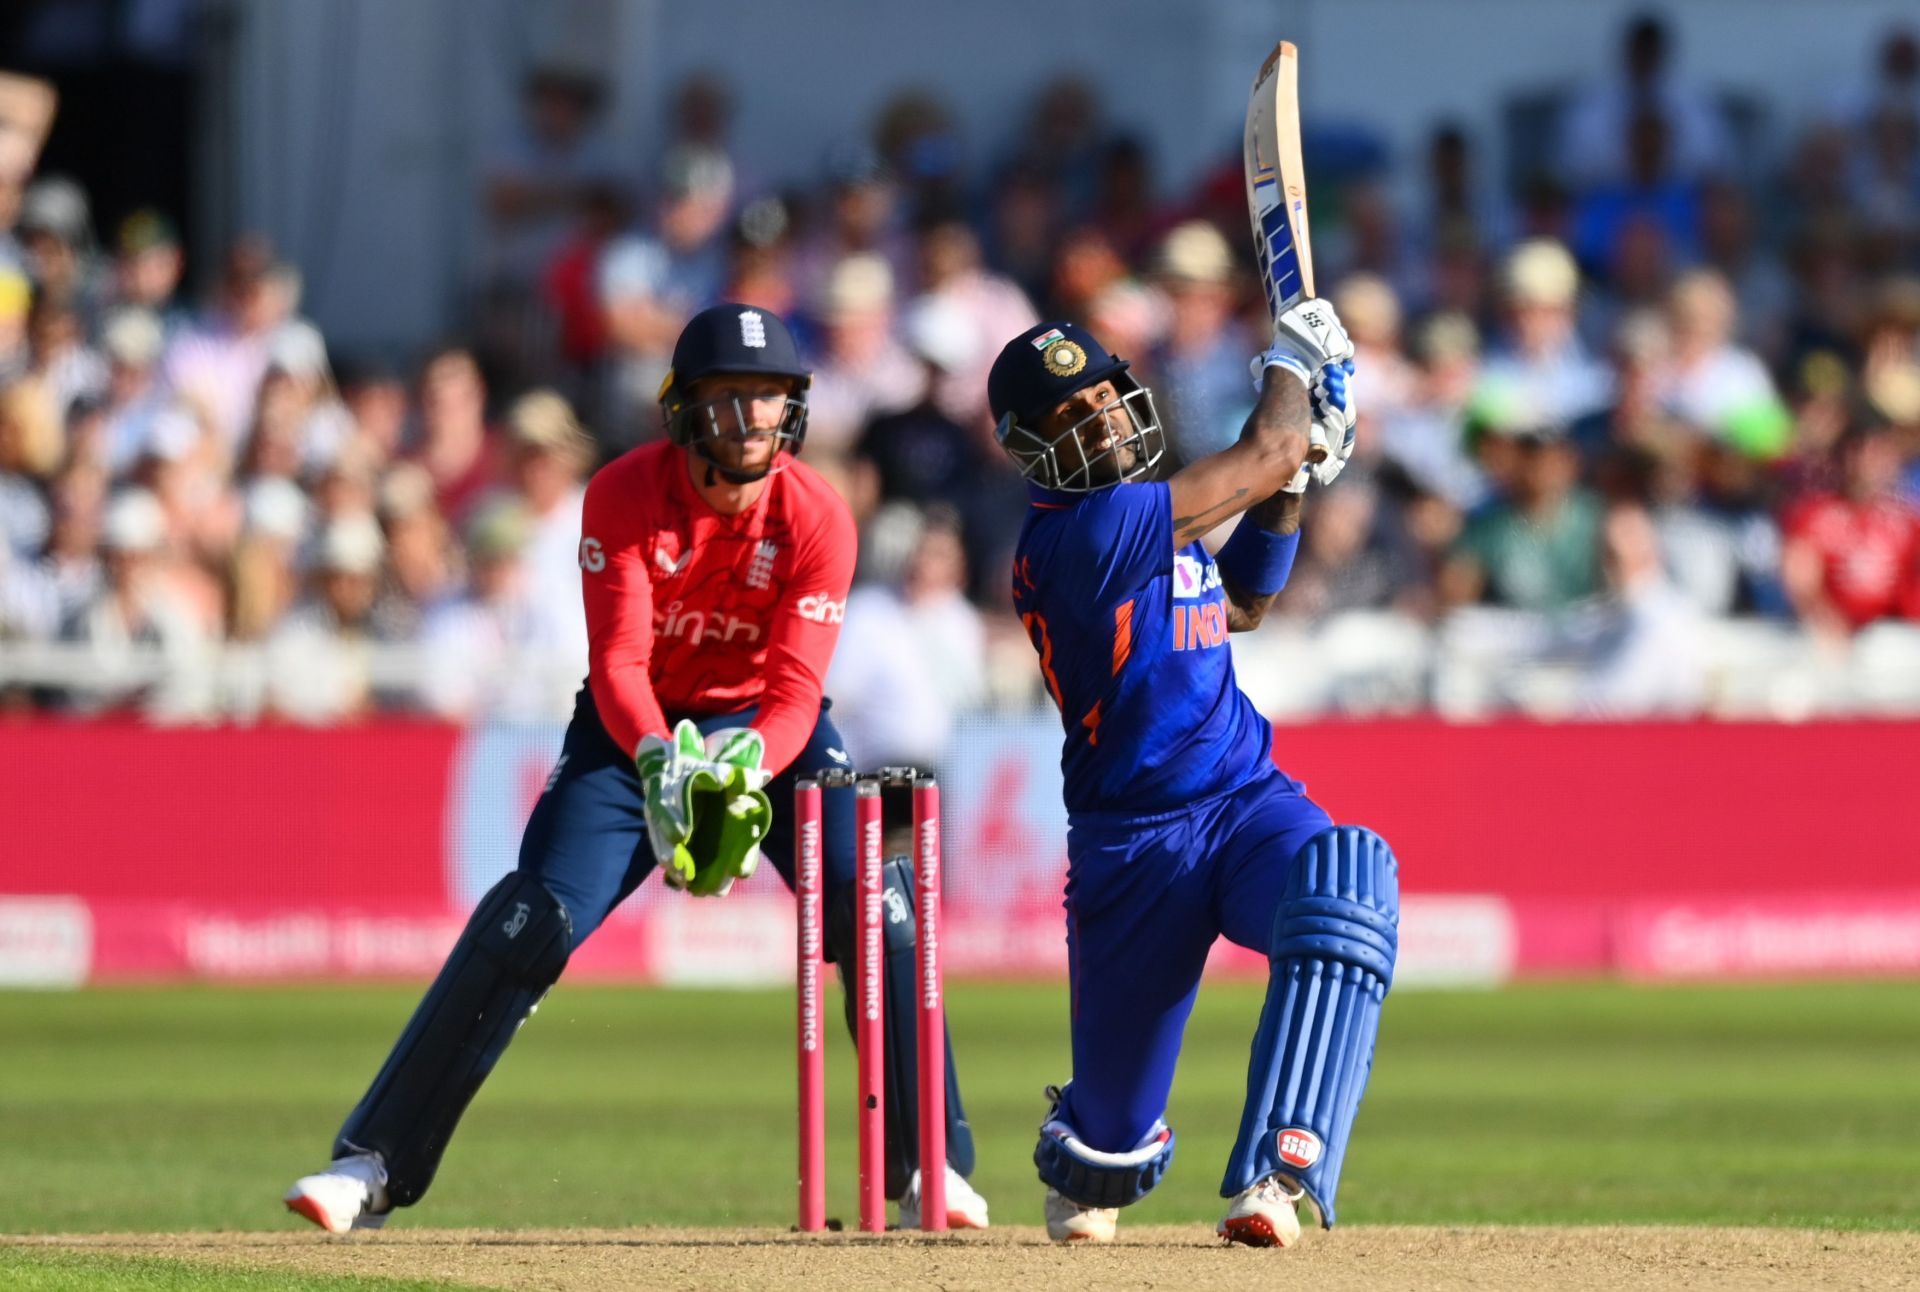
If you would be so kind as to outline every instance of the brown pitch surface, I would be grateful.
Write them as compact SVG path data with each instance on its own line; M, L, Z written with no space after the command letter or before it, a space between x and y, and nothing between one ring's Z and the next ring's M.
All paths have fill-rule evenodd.
M1075 1289L1172 1288L1180 1292L1287 1285L1323 1292L1392 1288L1501 1290L1653 1288L1720 1289L1867 1289L1920 1287L1920 1233L1664 1227L1351 1227L1309 1234L1291 1251L1260 1251L1220 1246L1204 1226L1123 1226L1121 1241L1109 1247L1054 1247L1037 1227L1016 1226L934 1239L913 1233L800 1235L768 1230L682 1229L493 1231L403 1229L334 1239L312 1232L222 1234L26 1236L0 1238L10 1245L164 1257L267 1269L439 1279L485 1287L571 1290L748 1288L760 1292L805 1288Z

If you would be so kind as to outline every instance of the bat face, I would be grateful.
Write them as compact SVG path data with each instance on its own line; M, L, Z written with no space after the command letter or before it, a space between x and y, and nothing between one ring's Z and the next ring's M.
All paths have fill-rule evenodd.
M1305 177L1300 144L1297 84L1298 53L1290 42L1281 42L1262 66L1255 80L1246 121L1243 156L1250 219L1263 288L1270 314L1275 319L1298 300L1315 295L1307 219Z

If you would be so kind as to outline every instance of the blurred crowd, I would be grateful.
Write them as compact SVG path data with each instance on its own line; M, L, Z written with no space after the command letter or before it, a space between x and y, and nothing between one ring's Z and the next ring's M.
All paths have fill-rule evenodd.
M975 151L939 100L908 92L824 155L817 183L789 190L760 184L735 155L730 86L705 75L678 87L654 158L621 158L605 144L604 85L576 69L543 66L526 81L520 130L488 162L463 336L420 355L340 355L301 313L302 273L257 239L240 240L217 266L189 266L167 214L149 209L98 230L81 184L48 175L0 192L0 644L65 643L95 665L71 677L0 678L0 703L96 711L134 706L175 719L270 715L334 722L374 709L538 717L563 714L586 659L575 560L582 482L597 464L661 433L656 394L680 323L708 302L740 299L790 318L816 369L805 457L845 494L862 526L862 565L830 687L867 760L931 761L968 709L1045 703L1007 592L1008 557L1026 506L1022 483L994 445L983 374L1003 341L1041 316L1077 318L1133 364L1190 443L1231 438L1253 401L1246 365L1269 329L1252 277L1240 160L1232 153L1192 188L1169 190L1143 142L1110 126L1097 91L1077 79L1044 86L1006 147ZM1489 142L1446 122L1397 167L1362 128L1307 132L1316 267L1359 349L1360 451L1336 488L1313 494L1279 632L1382 614L1429 636L1488 610L1525 620L1524 651L1571 663L1595 713L1692 713L1710 704L1714 624L1738 617L1793 630L1816 651L1843 660L1863 631L1920 622L1920 47L1912 30L1892 32L1842 97L1758 147L1716 94L1677 75L1666 27L1638 18L1554 109L1545 164L1511 184L1491 172ZM115 659L246 660L247 668L126 670Z

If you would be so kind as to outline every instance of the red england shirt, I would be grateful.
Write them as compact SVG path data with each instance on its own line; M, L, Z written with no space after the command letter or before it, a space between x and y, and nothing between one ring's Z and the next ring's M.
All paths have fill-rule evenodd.
M589 683L604 729L621 748L631 753L642 736L669 732L664 714L703 715L759 707L753 725L766 740L765 766L777 774L799 755L817 721L827 668L838 635L856 558L856 529L848 506L823 478L799 460L786 458L751 507L736 516L721 515L700 497L690 478L685 449L660 440L633 450L598 471L586 490L579 557L590 646Z
M1920 609L1920 513L1895 500L1850 501L1834 495L1817 494L1803 500L1787 515L1786 535L1808 542L1823 558L1825 595L1855 628L1880 618L1916 614Z

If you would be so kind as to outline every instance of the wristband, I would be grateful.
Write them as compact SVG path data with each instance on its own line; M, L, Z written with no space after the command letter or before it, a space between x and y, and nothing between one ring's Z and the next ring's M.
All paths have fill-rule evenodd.
M1273 533L1244 518L1215 557L1216 566L1239 587L1259 597L1271 596L1282 590L1287 583L1299 544L1299 531L1282 535Z

